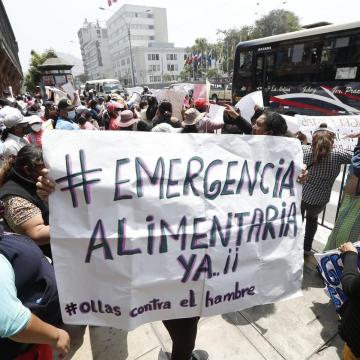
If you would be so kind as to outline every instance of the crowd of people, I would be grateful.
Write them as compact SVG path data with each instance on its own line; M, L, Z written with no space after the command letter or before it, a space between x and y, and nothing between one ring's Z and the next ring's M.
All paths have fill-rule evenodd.
M304 256L312 254L312 245L317 229L318 217L329 201L333 184L343 164L351 164L349 176L338 219L325 249L339 248L343 255L344 266L343 285L349 300L342 312L342 322L340 333L347 344L344 350L344 359L360 358L360 276L357 269L357 249L351 244L360 240L360 147L359 142L355 152L334 148L335 132L325 122L315 131L309 144L306 136L300 133L292 134L288 129L286 121L280 114L256 106L251 121L244 119L239 111L226 104L222 122L214 122L208 113L210 103L204 98L192 99L191 94L184 95L180 119L174 115L173 102L165 100L159 101L150 92L140 96L138 102L129 101L116 92L101 98L93 93L87 98L75 94L55 102L53 97L45 101L40 94L12 96L6 91L0 102L0 125L1 137L0 150L2 165L0 169L0 207L4 228L0 242L0 292L3 305L0 311L0 349L1 359L36 359L40 353L43 359L51 358L51 347L56 347L60 355L66 355L70 345L69 335L61 327L61 318L53 268L51 262L49 211L46 199L54 189L52 182L47 178L41 150L42 138L45 131L67 130L76 131L131 131L177 133L214 133L296 137L303 145L305 167L298 180L304 184L301 212L306 223L304 241ZM199 317L187 319L178 319L163 321L173 342L171 360L208 359L205 351L194 352ZM352 137L360 137L358 133Z

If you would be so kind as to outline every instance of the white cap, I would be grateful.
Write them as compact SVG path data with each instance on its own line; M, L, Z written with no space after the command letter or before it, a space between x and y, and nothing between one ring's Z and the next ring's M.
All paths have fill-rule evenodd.
M38 123L42 124L43 122L41 118L37 115L33 115L27 118L28 120L29 125L35 124Z
M9 106L6 106L0 109L0 120L3 120L9 112L11 112L13 108Z
M6 115L4 119L4 124L6 127L6 128L10 129L17 125L21 124L25 124L28 123L28 119L24 117L18 109L14 108L11 109L13 110L9 110Z
M170 125L171 124L166 123L162 123L152 128L151 132L161 132L174 133L178 133L182 131L182 128L175 128Z

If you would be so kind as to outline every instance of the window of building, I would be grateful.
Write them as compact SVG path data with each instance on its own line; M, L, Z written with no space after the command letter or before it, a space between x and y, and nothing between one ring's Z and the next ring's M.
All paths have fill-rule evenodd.
M167 54L167 60L172 61L177 60L177 54Z
M148 54L148 60L151 61L158 61L160 59L160 55L158 54Z

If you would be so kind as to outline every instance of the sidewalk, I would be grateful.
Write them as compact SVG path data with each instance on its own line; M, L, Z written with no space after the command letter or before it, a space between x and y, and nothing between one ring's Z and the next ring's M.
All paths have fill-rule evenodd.
M196 348L206 350L210 356L210 360L234 360L238 359L255 360L267 359L271 360L292 359L318 359L331 360L340 359L343 343L337 334L337 316L332 305L323 290L324 284L315 270L314 259L306 259L304 268L303 297L274 304L259 306L247 310L214 317L200 319ZM82 332L86 328L76 327L77 335L72 335L72 353L70 359L79 360L169 360L163 351L171 352L171 340L161 321L144 325L128 333L120 330L105 328L87 328L82 342ZM321 249L327 237L328 231L321 228L318 235L315 249Z

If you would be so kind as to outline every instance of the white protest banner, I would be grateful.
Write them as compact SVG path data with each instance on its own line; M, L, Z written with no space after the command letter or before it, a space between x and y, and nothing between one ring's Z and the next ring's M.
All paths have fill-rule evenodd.
M357 143L357 139L346 138L347 135L355 134L360 132L360 115L332 116L312 116L296 115L295 118L298 119L300 131L309 136L312 136L313 131L318 128L321 123L325 123L335 131L336 135L335 146L342 149L353 150Z
M45 86L45 90L49 99L50 97L51 99L52 95L51 93L54 93L54 101L56 105L62 98L67 98L67 94L63 91L57 88L53 87Z
M295 139L267 136L248 136L200 134L142 133L120 131L95 133L90 131L71 132L58 130L47 133L43 139L44 159L58 188L50 198L51 244L63 318L65 323L110 326L129 330L150 321L219 314L277 301L299 294L302 282L303 254L300 206L301 186L295 181L302 167L302 150L299 142Z
M180 89L176 90L169 89L165 89L163 90L159 90L155 91L156 99L157 97L158 102L160 102L164 100L171 102L173 110L173 116L177 118L178 120L182 121L182 112L183 104L186 93L185 91Z
M325 291L330 298L334 305L338 311L347 299L347 297L343 290L341 282L343 271L343 263L338 250L333 250L320 254L314 254L315 258L318 264L318 267L325 283ZM360 242L353 245L355 245L357 249L360 255ZM358 267L360 271L360 257L358 261Z
M61 86L62 90L67 93L67 94L73 102L74 100L74 95L76 91L72 83L70 82L67 83ZM77 99L77 101L75 105L76 106L80 106L81 104L80 99L78 94Z
M210 104L209 108L209 112L208 115L210 119L212 124L217 125L223 125L224 123L224 119L223 119L225 107L213 104Z
M251 119L255 112L255 106L263 107L264 106L263 102L263 98L262 91L257 91L248 94L241 98L239 102L235 105L235 108L240 110L242 117L248 121L249 122L251 122Z

